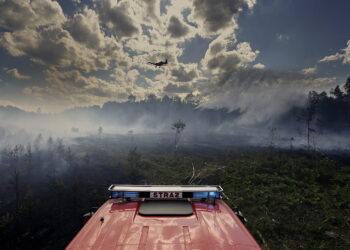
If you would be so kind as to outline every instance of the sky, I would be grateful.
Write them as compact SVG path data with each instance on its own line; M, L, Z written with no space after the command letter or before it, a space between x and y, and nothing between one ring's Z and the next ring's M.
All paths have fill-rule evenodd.
M350 0L215 0L58 0L0 0L0 105L12 105L32 112L39 108L46 113L59 112L77 106L101 105L109 101L126 101L130 95L136 96L136 100L141 100L152 94L161 97L165 95L183 97L192 93L201 99L201 107L239 110L245 114L241 119L242 123L258 122L283 113L292 105L302 105L309 90L328 91L338 84L342 85L350 72L350 30L347 26L350 22ZM156 62L166 59L170 63L158 69L147 62Z

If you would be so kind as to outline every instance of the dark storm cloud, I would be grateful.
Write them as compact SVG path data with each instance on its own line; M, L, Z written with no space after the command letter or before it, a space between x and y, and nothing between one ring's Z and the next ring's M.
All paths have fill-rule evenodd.
M103 0L99 2L99 14L100 20L110 26L110 27L119 38L130 37L139 33L139 29L136 24L133 20L128 14L128 6L126 2L119 3L118 5L114 2L110 0Z
M169 23L167 29L168 32L172 38L179 38L185 36L186 36L189 31L189 29L185 24L181 23L181 22L177 17L173 16L172 16L169 21Z
M216 33L220 30L228 27L233 25L233 21L234 15L238 13L242 8L245 4L249 5L254 3L252 1L238 0L215 0L217 1L209 0L193 0L194 12L194 19L201 20L206 31L210 33Z

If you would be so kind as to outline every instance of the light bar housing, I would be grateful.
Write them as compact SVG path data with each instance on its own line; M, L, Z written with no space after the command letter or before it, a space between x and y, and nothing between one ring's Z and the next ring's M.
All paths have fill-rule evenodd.
M125 198L129 199L138 198L150 199L150 192L182 192L182 199L221 199L223 190L221 186L217 185L120 185L112 184L108 189L110 192L110 198Z

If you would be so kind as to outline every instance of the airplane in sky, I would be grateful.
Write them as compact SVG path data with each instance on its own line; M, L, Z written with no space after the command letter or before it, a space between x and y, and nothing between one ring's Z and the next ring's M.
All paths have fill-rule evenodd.
M167 58L165 61L161 61L156 63L150 62L147 63L150 64L151 64L155 66L156 67L160 67L164 65L168 64Z

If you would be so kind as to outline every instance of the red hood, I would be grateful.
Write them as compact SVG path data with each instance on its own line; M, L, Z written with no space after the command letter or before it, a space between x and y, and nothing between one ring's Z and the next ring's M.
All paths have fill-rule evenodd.
M76 236L66 249L102 250L127 249L214 249L231 249L244 250L261 249L250 234L245 227L233 212L222 200L217 200L215 205L198 202L192 202L193 211L193 215L189 216L142 216L137 213L141 202L116 203L117 199L111 199L102 205L92 218L87 223ZM103 222L100 221L103 216Z

